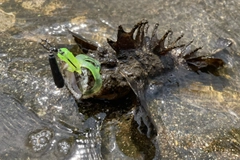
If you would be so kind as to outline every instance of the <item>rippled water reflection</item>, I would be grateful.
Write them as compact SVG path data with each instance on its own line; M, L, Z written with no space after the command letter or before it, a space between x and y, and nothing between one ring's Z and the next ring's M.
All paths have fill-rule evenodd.
M117 158L124 159L132 159L130 155L118 148L116 141L116 132L120 132L118 127L119 121L113 119L105 122L106 113L97 113L88 117L79 112L74 100L66 88L59 90L54 85L51 75L46 52L38 43L40 38L46 38L58 45L72 47L73 41L66 31L68 28L94 41L99 45L106 45L106 37L116 39L117 26L121 24L130 29L135 23L144 18L152 24L159 21L160 35L170 28L174 31L174 35L186 34L183 43L194 39L194 46L204 46L201 52L210 54L225 47L228 39L235 43L228 49L229 55L226 59L228 63L226 71L227 85L223 84L221 80L216 80L215 87L224 86L224 90L213 90L212 86L194 83L185 88L180 88L171 98L165 90L161 101L163 105L160 109L153 105L150 109L152 113L160 113L155 118L153 114L153 119L157 121L160 114L165 121L165 124L169 130L181 129L186 125L184 117L182 123L176 123L180 120L172 117L180 113L175 107L181 107L193 100L195 104L209 107L214 106L217 111L222 105L230 108L226 113L226 118L231 114L230 122L239 120L239 70L240 18L239 14L240 2L236 0L219 2L214 0L196 1L159 1L153 0L131 1L111 1L107 0L99 1L56 0L50 1L41 0L37 1L9 0L1 0L0 5L0 100L0 129L1 133L0 140L0 159L12 159L16 158L23 159L76 159L113 159ZM175 139L169 140L181 155L188 154L179 145L182 140L181 133L173 132ZM238 140L231 143L239 149L239 125L234 128L229 128L228 133ZM214 147L221 146L219 140L222 135L218 135L212 143L213 147L205 147L210 153ZM230 155L229 159L238 158L238 151ZM221 149L225 147L223 143L223 147L217 148L220 156L216 152L216 157L221 158ZM138 159L142 158L141 153L136 153ZM167 152L161 151L163 155L172 154ZM134 152L134 147L129 148ZM164 139L158 139L160 143ZM195 78L189 76L190 80ZM161 128L161 124L156 125ZM202 98L194 99L201 96ZM152 100L149 105L153 104Z

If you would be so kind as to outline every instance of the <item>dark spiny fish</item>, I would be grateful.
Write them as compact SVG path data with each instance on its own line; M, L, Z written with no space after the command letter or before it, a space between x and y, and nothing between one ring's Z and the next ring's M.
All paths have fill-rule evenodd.
M141 104L135 113L135 119L140 126L146 126L148 131L144 133L150 138L155 140L156 146L159 150L158 158L168 157L170 159L176 156L180 158L185 155L190 158L203 158L209 155L207 152L201 152L199 148L204 148L201 143L208 143L220 134L228 133L227 128L221 127L225 125L229 126L231 116L223 109L218 111L227 115L227 120L220 116L219 118L214 105L212 109L204 104L204 100L198 104L194 100L198 102L201 98L194 93L190 93L193 98L185 97L180 93L186 88L194 83L199 81L205 85L214 85L215 80L219 80L225 83L219 71L224 66L225 62L220 58L213 54L210 56L197 56L196 52L202 48L200 47L190 52L186 50L193 41L187 44L178 44L183 35L181 35L174 41L170 41L168 37L172 34L171 30L167 31L160 39L157 35L158 24L155 25L151 36L148 35L148 21L141 21L134 26L130 32L125 32L122 26L118 26L117 41L107 39L108 43L114 51L107 47L103 48L98 48L88 41L71 32L76 42L85 53L90 55L99 60L102 65L101 72L103 79L103 86L100 92L93 97L97 98L116 99L127 94L130 88L137 96ZM217 132L202 127L214 122L219 128ZM214 158L219 157L212 153L209 156ZM199 136L200 141L198 141L196 133L201 133ZM186 138L192 135L192 139ZM213 103L217 102L214 99Z

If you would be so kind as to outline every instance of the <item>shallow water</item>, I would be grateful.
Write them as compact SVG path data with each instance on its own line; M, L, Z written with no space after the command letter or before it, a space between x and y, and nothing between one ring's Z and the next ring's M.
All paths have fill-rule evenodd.
M189 155L194 159L201 159L201 150L197 150L193 144L189 144L192 148L187 151L178 146L184 145L179 141L186 141L187 134L181 135L185 132L193 129L185 129L186 123L190 126L196 126L195 121L185 121L190 118L183 114L195 115L196 111L191 108L199 108L199 112L203 111L206 119L214 112L220 115L208 122L225 121L224 126L217 126L224 129L223 133L232 133L235 137L239 136L239 76L238 70L239 66L240 22L239 12L240 8L240 2L236 0L230 1L217 1L211 0L191 2L187 1L152 1L147 0L126 2L118 0L113 2L108 0L100 1L95 0L90 2L72 0L48 1L42 0L38 1L2 0L0 4L0 17L1 21L0 34L0 82L1 110L0 118L1 122L0 153L0 159L28 159L87 159L102 159L101 149L105 159L132 159L127 152L123 153L116 143L116 132L122 127L117 127L118 121L113 119L104 121L107 116L104 112L89 116L79 113L76 103L66 88L58 90L54 85L49 68L46 51L38 44L39 40L47 38L56 45L71 47L74 43L72 38L68 35L66 28L78 33L102 46L106 44L106 38L116 39L117 26L121 24L126 28L130 29L134 24L143 19L147 19L150 24L159 23L159 36L171 28L176 36L185 33L182 42L188 42L194 38L194 46L204 46L199 53L210 54L227 47L228 39L234 44L223 52L230 55L224 57L228 63L223 74L225 79L215 78L202 74L201 83L194 83L196 79L195 74L188 74L189 81L185 81L178 90L163 90L157 94L163 93L159 101L165 105L151 105L155 103L150 97L148 101L150 113L158 113L152 117L157 123L160 115L168 131L172 131L168 142L175 152L172 156L177 155L182 159L188 159L182 155ZM226 156L219 151L222 147L212 154L210 158L221 158L238 159L239 151L239 139L235 139L234 143L236 152L225 152ZM204 132L212 129L215 123L206 125L207 121L203 124L197 124L201 127L205 126L205 130L197 129L193 134L205 136ZM213 145L218 144L218 139L222 137L212 130L215 140ZM163 151L169 147L160 146L162 157L170 153ZM212 152L212 147L204 149ZM210 79L213 84L205 83ZM162 124L156 124L161 130ZM158 142L162 142L161 136L159 136ZM180 112L177 108L184 108ZM182 112L183 116L178 115ZM141 159L141 155L137 157Z

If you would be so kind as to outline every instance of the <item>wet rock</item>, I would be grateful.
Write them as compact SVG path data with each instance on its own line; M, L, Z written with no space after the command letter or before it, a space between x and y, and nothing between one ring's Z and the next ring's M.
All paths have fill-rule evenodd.
M58 142L57 146L58 144L58 148L59 152L65 155L67 155L68 154L71 147L70 143L66 140L61 140L63 141Z
M43 7L42 6L45 1L46 0L40 0L36 1L23 1L22 3L22 7L26 9L35 10L41 8L39 7Z
M36 1L22 1L21 4L22 7L28 10L31 10L35 12L40 13L44 15L49 15L54 11L62 6L61 3L62 2L56 1L52 1L48 3L48 1L46 4L46 0L40 0Z
M233 40L225 38L220 37L217 39L216 48L221 49L223 49L229 47L234 43Z
M0 130L2 134L0 136L0 144L1 142L0 151L0 157L4 159L13 159L17 158L26 159L26 157L33 156L33 150L30 151L28 147L27 147L29 140L33 147L35 147L34 150L37 151L41 149L47 145L52 136L48 130L42 130L37 134L33 134L33 137L29 137L29 132L33 132L39 128L43 128L44 126L43 122L32 112L27 109L23 106L21 104L18 100L11 96L6 94L0 93L0 97L1 101L0 103L1 111L0 117L1 121ZM51 157L51 154L45 157ZM18 151L21 150L21 152Z
M14 14L12 13L7 13L2 10L0 10L0 22L1 20L0 27L0 32L6 31L8 29L14 26L16 19Z
M28 142L29 146L33 149L34 152L38 152L46 149L49 148L53 134L50 130L46 129L41 129L43 130L38 130L33 132L28 136L29 138L28 137Z

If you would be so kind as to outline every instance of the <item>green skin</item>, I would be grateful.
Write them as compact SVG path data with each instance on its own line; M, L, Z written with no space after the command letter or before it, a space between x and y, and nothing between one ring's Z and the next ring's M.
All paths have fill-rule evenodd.
M68 71L72 72L76 72L80 74L82 73L81 67L83 67L87 69L91 72L93 76L95 81L94 85L91 89L86 91L86 92L83 94L87 96L92 95L99 91L101 89L102 85L102 79L100 73L100 62L91 57L88 56L83 54L80 54L75 57L74 56L67 48L60 48L57 55L60 59L68 64Z

